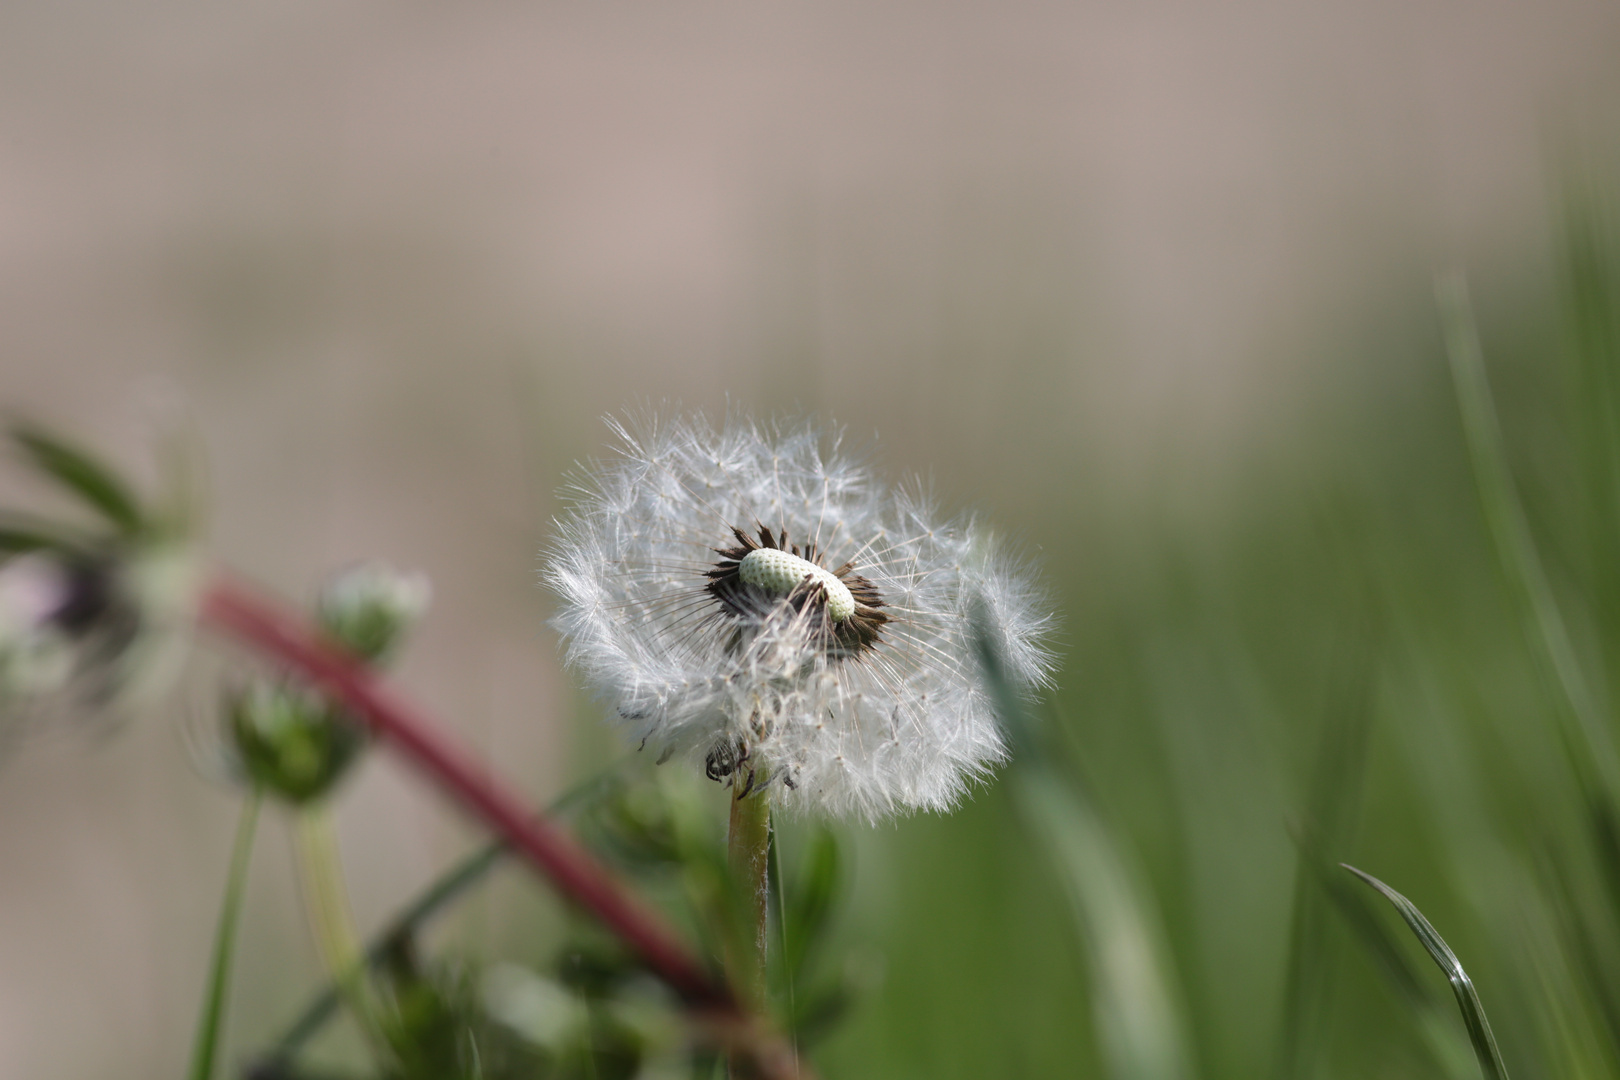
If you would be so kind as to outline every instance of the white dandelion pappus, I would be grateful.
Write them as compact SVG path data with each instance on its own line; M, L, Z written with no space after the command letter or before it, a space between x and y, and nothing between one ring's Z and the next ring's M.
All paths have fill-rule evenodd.
M719 430L696 415L611 425L619 440L616 456L577 477L544 576L563 603L554 623L566 642L566 656L632 737L656 748L661 762L677 752L704 757L711 778L732 780L745 795L758 775L782 786L773 796L784 807L873 820L912 809L946 810L1007 754L972 646L971 612L987 620L1013 681L1023 690L1046 681L1051 659L1042 642L1052 622L1039 592L971 520L941 521L919 493L886 490L869 471L839 450L837 437L807 423L762 425L733 417Z

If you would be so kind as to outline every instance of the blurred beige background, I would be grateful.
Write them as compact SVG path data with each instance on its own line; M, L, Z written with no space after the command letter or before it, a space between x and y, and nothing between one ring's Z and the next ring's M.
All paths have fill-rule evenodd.
M44 417L144 466L155 430L187 429L210 465L214 551L289 596L304 597L325 570L373 554L431 574L437 603L400 670L404 682L540 798L576 774L573 715L535 575L563 471L603 445L600 415L636 402L828 412L890 470L931 472L944 494L1037 528L1045 495L1076 475L1147 502L1214 481L1255 432L1289 424L1294 403L1382 361L1355 328L1366 312L1424 290L1433 269L1456 262L1504 269L1544 260L1555 163L1568 146L1611 145L1620 84L1620 6L1610 2L923 4L111 4L72 0L0 7L0 375L4 407ZM174 1077L187 1052L237 800L190 765L179 706L104 741L59 734L25 746L0 769L0 1078ZM353 783L339 815L361 923L369 925L471 840L456 818L380 758ZM317 971L298 916L281 823L270 814L255 867L231 1046L254 1047L290 1017ZM524 916L523 886L510 882L466 919L468 941L494 941Z

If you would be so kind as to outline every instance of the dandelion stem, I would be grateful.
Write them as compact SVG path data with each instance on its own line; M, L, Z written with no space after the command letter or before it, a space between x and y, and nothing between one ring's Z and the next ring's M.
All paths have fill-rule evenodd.
M770 823L770 804L763 791L756 791L751 797L731 799L728 844L729 863L742 900L743 927L751 939L745 946L740 941L731 966L732 981L747 1006L756 1011L764 1006L767 945L769 885L768 878Z
M218 1043L227 1001L243 892L261 803L261 792L255 787L248 795L243 804L233 845L227 883L214 944L209 982L199 1021L187 1080L209 1080L213 1075Z
M770 826L770 803L765 790L756 789L751 795L731 798L728 840L728 860L739 905L739 921L728 941L728 970L732 984L750 1011L762 1014L765 1004L768 927ZM749 1069L747 1064L733 1059L730 1074L737 1079L759 1075ZM762 783L765 777L755 776L754 784Z

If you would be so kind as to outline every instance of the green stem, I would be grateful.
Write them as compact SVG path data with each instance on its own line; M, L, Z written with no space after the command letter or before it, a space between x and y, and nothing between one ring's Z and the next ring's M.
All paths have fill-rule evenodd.
M308 920L327 973L334 980L364 1033L370 1038L377 1038L375 1023L376 1014L368 994L361 943L353 923L335 830L329 806L323 799L303 807L297 812L295 834L299 869Z
M768 880L770 821L770 805L765 792L756 790L751 797L731 799L728 844L728 860L742 900L747 941L739 940L733 951L733 975L735 988L745 1006L757 1012L764 1004L767 943L769 885Z
M256 787L250 791L242 807L233 844L226 888L215 936L209 982L199 1020L187 1080L210 1080L213 1074L215 1058L227 1000L243 894L261 801L261 791Z
M770 807L766 791L756 787L750 796L731 799L728 838L728 860L740 908L740 922L728 939L728 965L730 981L744 1008L757 1015L763 1012L766 995L766 965L768 932ZM733 1056L730 1075L736 1080L757 1076L752 1063ZM755 784L763 783L764 777L758 776Z

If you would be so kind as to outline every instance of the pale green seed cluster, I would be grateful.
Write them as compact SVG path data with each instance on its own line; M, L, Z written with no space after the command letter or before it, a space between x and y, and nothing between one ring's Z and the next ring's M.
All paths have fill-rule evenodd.
M835 622L842 622L854 614L855 603L850 590L833 574L815 563L785 551L769 548L758 548L750 552L740 560L738 572L742 581L779 595L788 595L808 577L825 588L828 615Z

